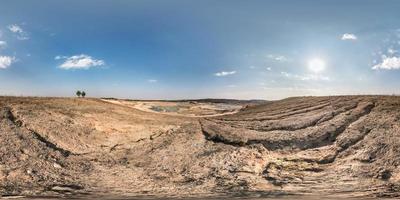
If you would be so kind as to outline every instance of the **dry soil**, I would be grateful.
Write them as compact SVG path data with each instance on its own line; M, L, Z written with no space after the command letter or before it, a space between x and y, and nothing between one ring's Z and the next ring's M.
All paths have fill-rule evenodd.
M131 195L190 196L202 197L228 194L249 196L302 195L319 195L335 197L400 197L400 96L337 96L332 97L298 97L248 106L233 114L211 117L190 117L143 111L126 105L103 101L99 99L0 97L0 195L5 196L15 195L30 196L107 195L127 196Z

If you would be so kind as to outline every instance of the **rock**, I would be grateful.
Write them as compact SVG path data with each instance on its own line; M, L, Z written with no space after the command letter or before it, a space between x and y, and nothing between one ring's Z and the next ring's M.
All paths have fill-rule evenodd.
M55 186L51 188L52 191L63 192L70 192L76 190L70 187L64 186Z
M61 169L63 167L61 165L57 163L53 163L53 167L57 169Z

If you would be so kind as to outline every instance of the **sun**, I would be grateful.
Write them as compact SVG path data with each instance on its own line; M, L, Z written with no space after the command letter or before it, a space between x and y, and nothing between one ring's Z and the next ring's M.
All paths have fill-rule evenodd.
M323 71L324 71L324 70L326 66L325 61L319 58L313 58L308 61L308 69L315 73L319 73Z

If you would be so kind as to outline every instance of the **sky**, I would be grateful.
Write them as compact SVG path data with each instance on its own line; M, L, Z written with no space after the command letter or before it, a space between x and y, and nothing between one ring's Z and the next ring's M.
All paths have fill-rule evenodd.
M262 99L274 100L292 96L370 94L400 94L400 1L395 0L211 0L42 0L1 0L0 5L0 95L33 96L74 96L76 90L84 90L89 97L109 97L139 99L184 99L207 98Z

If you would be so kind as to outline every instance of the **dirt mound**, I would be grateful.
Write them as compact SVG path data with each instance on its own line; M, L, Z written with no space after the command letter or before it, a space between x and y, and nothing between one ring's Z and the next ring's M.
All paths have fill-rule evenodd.
M73 156L70 151L58 147L54 144L44 138L38 133L26 128L23 123L16 118L9 107L1 107L0 112L0 191L2 195L10 195L14 194L25 195L50 194L62 188L73 188L78 189L83 187L79 180L78 174L84 173L91 167L84 162L78 162L73 158L67 158Z
M141 111L128 106L110 103L94 99L40 98L0 97L0 191L1 195L63 195L68 194L147 195L206 196L224 193L263 196L294 194L308 195L357 196L376 196L399 197L400 191L400 98L388 96L344 96L340 97L301 97L249 106L234 114L215 117L199 118L166 115Z

